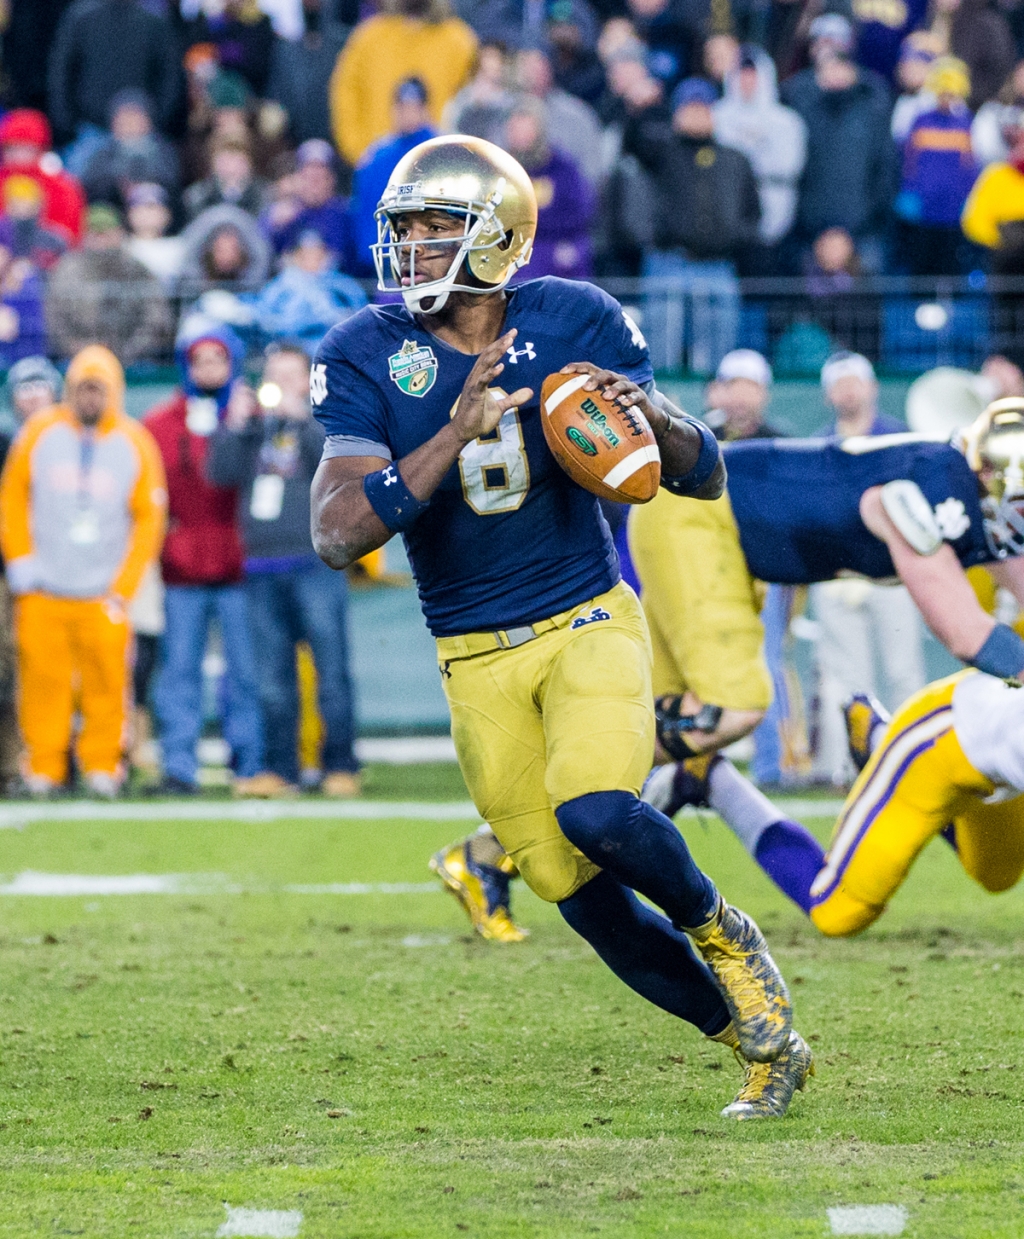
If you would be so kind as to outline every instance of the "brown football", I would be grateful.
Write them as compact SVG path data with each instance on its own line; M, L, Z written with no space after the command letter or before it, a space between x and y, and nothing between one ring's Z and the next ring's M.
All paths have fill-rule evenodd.
M660 456L654 435L646 419L639 411L605 399L601 393L582 390L590 375L555 373L544 379L541 395L541 420L548 446L565 472L581 486L600 497L622 503L636 504L649 502L659 490L661 471Z

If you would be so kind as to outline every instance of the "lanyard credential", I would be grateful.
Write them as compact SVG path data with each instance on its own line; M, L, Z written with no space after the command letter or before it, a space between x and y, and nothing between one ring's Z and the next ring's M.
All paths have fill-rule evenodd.
M78 486L76 508L69 533L71 542L78 546L87 546L95 544L99 540L100 532L98 515L93 505L90 484L90 477L95 455L95 439L91 430L84 430L81 435Z

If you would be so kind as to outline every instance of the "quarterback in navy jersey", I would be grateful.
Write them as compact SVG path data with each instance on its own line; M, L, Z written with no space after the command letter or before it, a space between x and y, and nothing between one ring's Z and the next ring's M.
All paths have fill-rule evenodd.
M445 475L424 512L404 534L426 621L434 637L522 627L610 590L620 578L617 557L597 499L570 480L549 451L541 427L538 396L545 376L582 357L643 385L654 376L642 338L614 300L594 286L547 277L507 290L504 328L519 333L502 355L506 381L536 393L520 406L505 410L495 430L462 449L457 467ZM402 306L368 308L333 331L321 347L314 370L326 393L315 410L326 431L325 457L372 457L389 461L402 459L448 424L476 360L423 327Z
M740 1118L781 1116L811 1070L811 1052L793 1028L788 992L758 928L727 902L697 866L672 823L638 796L654 754L650 640L637 598L621 581L615 551L597 500L562 472L544 444L538 400L541 383L552 372L587 374L586 385L647 418L659 446L664 486L703 501L721 495L725 474L714 437L656 393L643 337L612 299L586 285L543 279L505 291L511 276L528 261L536 226L536 202L527 173L506 152L477 138L431 138L398 163L377 211L379 242L374 248L380 286L401 289L403 307L370 307L330 332L315 358L311 385L314 407L328 438L313 489L313 544L326 563L340 569L402 532L436 648L460 765L476 807L530 887L551 903L628 985L652 1002L740 1052L749 1065L745 1086L724 1113ZM453 889L496 880L501 867L471 863L441 876ZM637 891L664 911L664 916L638 900Z

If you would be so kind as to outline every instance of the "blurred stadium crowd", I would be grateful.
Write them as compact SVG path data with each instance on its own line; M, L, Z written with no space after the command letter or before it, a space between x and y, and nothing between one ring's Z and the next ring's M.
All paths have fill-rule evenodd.
M540 208L534 258L524 274L599 280L626 302L648 339L656 369L711 379L706 398L724 438L775 433L763 421L773 374L814 375L837 349L856 350L854 396L824 392L840 435L884 432L872 364L908 374L942 362L981 367L999 393L1024 391L1019 305L1024 293L1024 4L1019 0L388 0L29 0L0 3L0 353L13 421L0 493L0 543L8 569L0 594L0 778L8 790L45 797L76 778L99 796L123 790L125 741L159 791L188 794L198 789L196 743L211 709L220 713L239 795L293 795L303 784L337 796L359 792L343 578L320 565L309 546L309 486L323 438L309 411L309 357L327 330L376 296L369 246L376 239L375 206L396 161L435 132L475 133L509 150L530 173ZM864 685L874 639L894 701L923 683L919 618L901 592L839 582L814 587L822 700ZM809 776L807 735L785 649L794 596L773 586L763 612L779 705L759 734L755 773L765 784ZM138 424L124 414L125 371L131 379L174 379L177 388ZM815 776L841 783L847 774L841 736L818 742ZM212 708L202 670L211 628L219 629L225 677ZM162 766L145 762L150 705L160 737ZM13 641L12 595L35 612ZM153 498L165 486L171 503L168 530ZM135 640L134 685L127 684L126 643Z
M1024 8L1017 0L382 0L377 6L342 0L22 0L7 13L1 53L5 114L0 119L0 366L40 352L68 360L85 341L106 342L125 365L169 358L179 324L197 307L233 325L250 347L284 335L312 343L367 296L374 206L395 160L433 131L461 131L485 137L513 152L534 180L541 211L531 275L635 280L655 363L708 374L736 343L762 348L779 370L814 372L833 346L855 347L892 368L908 368L893 345L902 321L870 277L947 278L947 290L996 292L984 305L968 298L910 323L909 330L954 330L965 348L997 318L1008 336L1017 335L1013 280L1024 276ZM784 311L742 297L737 279L788 279L801 304Z

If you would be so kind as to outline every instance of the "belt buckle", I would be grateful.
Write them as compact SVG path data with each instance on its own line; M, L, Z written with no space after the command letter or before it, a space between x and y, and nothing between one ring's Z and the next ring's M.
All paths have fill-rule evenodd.
M499 641L505 648L514 649L531 641L538 636L531 624L511 629L503 630L497 634ZM506 641L500 641L503 635Z

